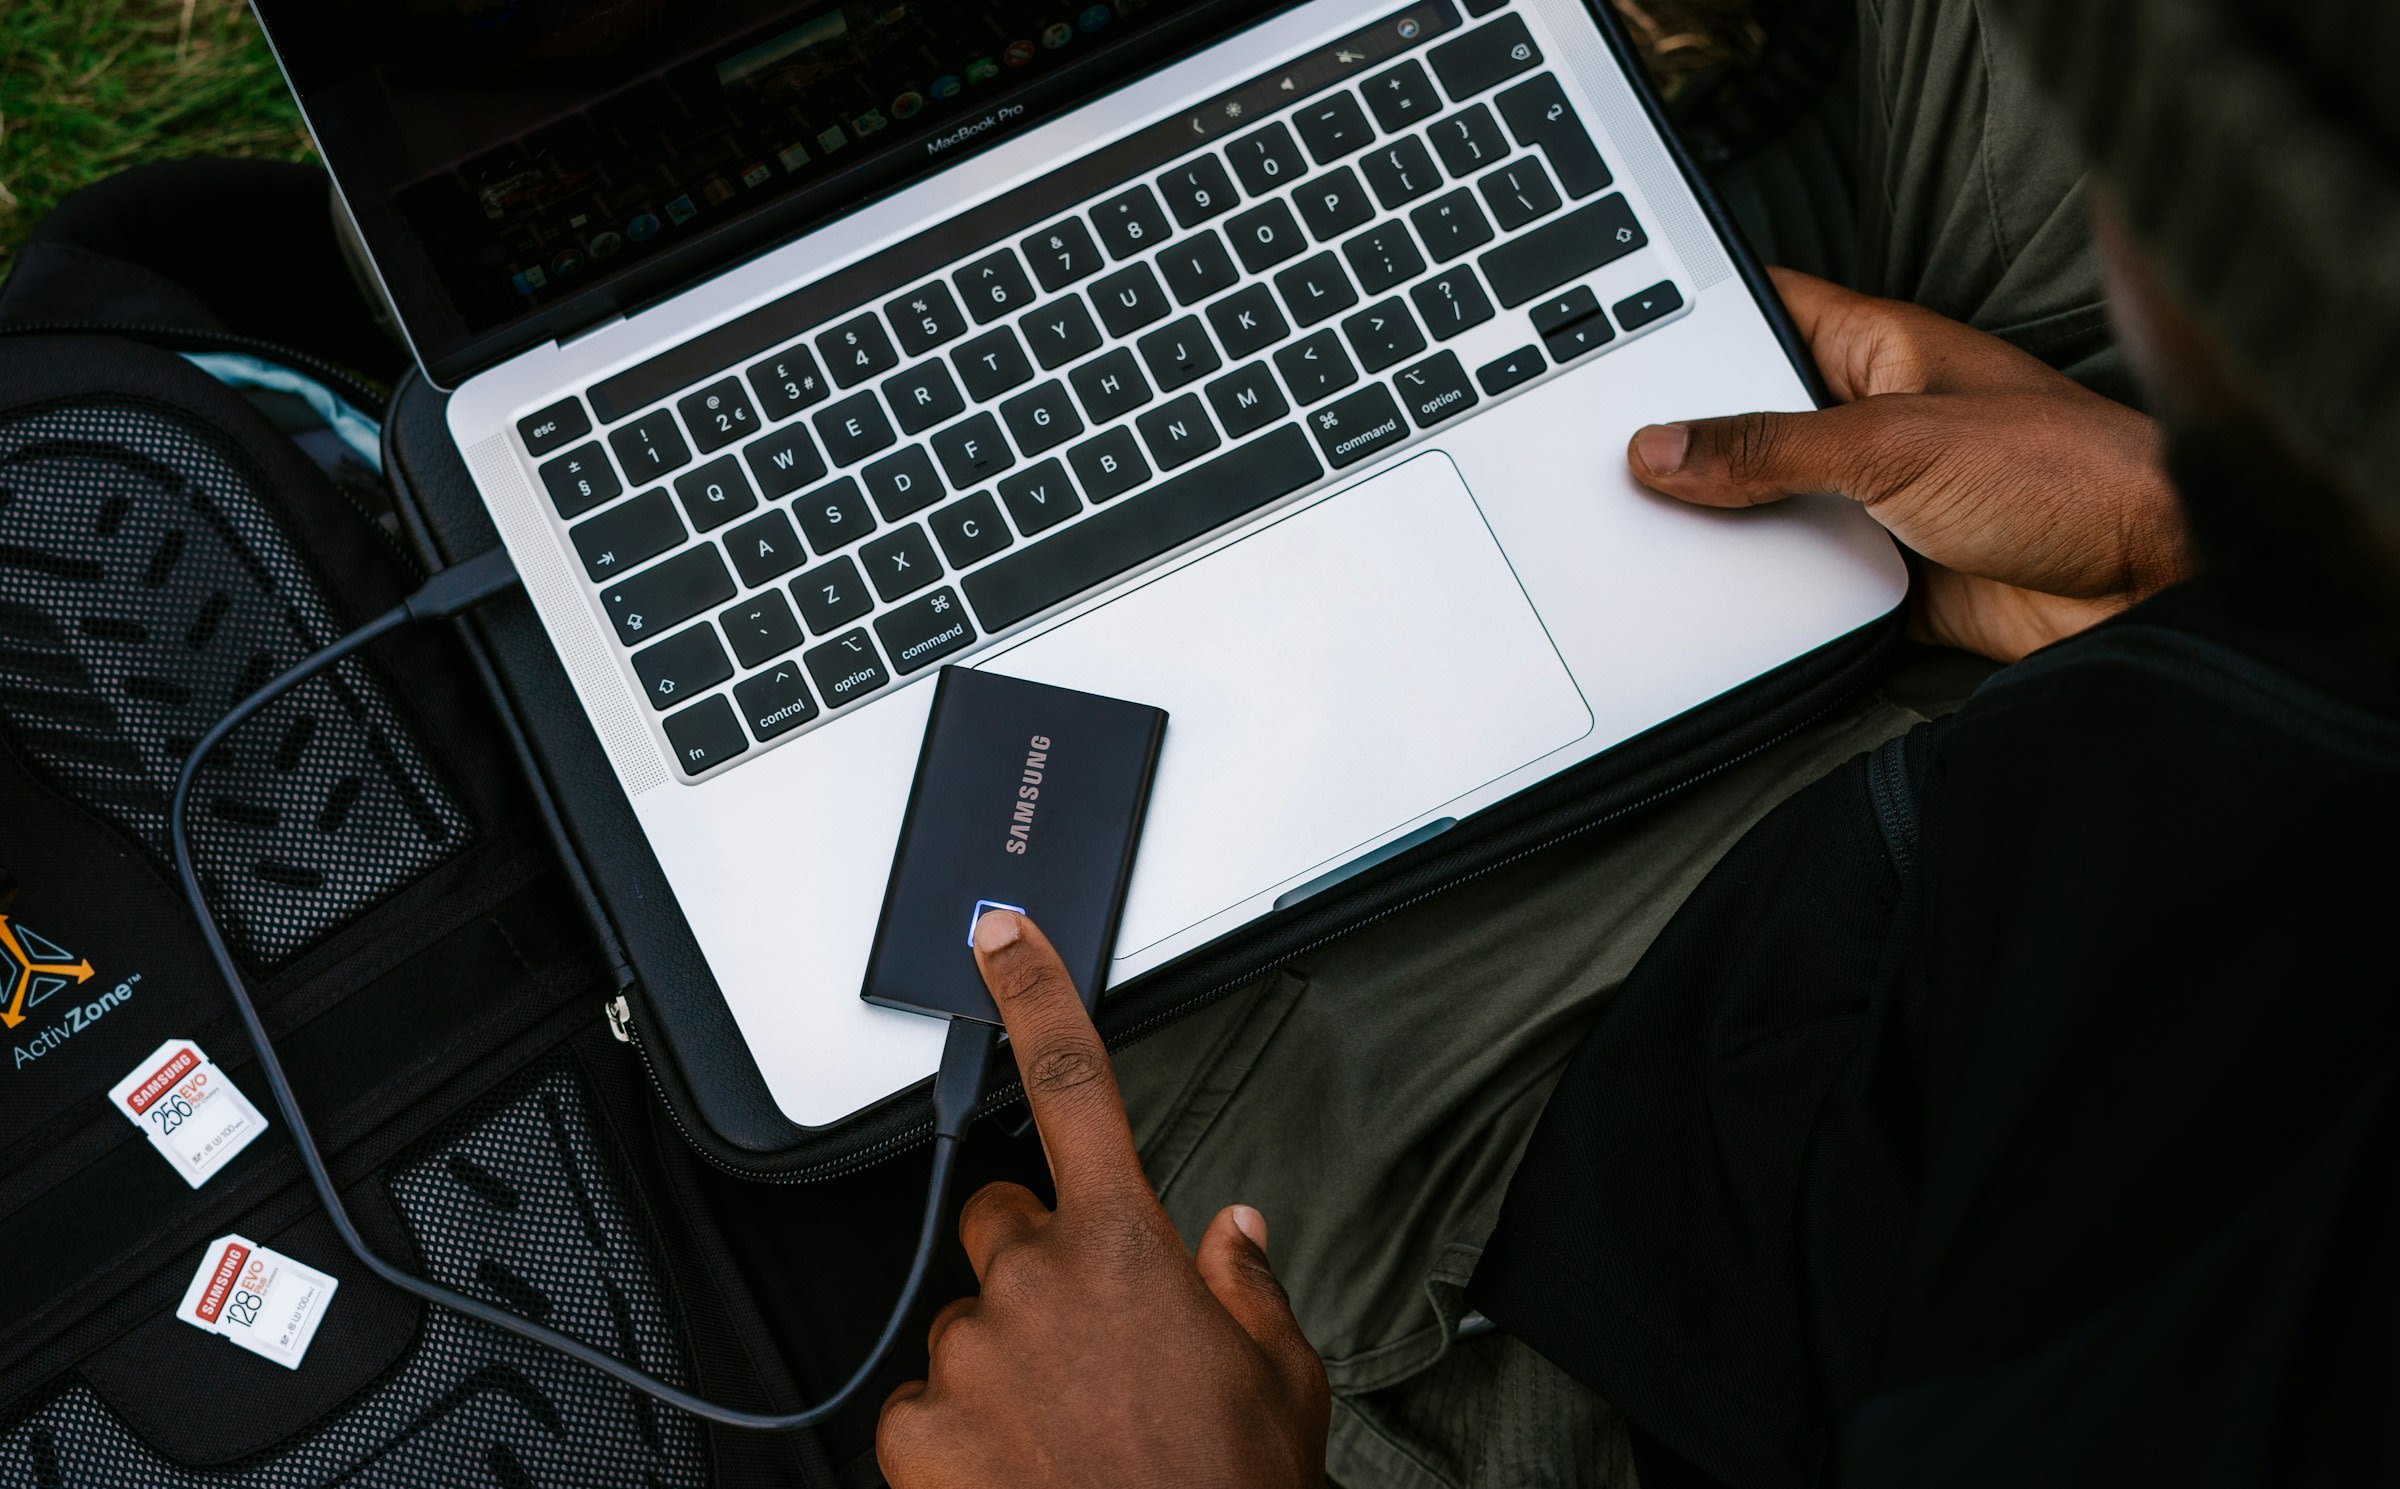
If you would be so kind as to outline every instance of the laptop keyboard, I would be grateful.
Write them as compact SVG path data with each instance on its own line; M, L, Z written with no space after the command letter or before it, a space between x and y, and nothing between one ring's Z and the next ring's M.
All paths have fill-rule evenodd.
M977 243L901 290L794 327L727 327L519 421L519 434L685 776L697 776L827 718L1186 543L1682 309L1671 279L1605 308L1580 280L1648 240L1521 18L1503 11L1458 33L1447 4L1424 4L1205 104L1190 133L1221 142L1122 179L1099 170L1125 151L1105 149L1072 166L1088 200L1004 241ZM1524 345L1471 368L1445 343L1500 316L1512 317ZM734 338L788 342L759 357ZM926 235L929 249L959 236L948 223Z

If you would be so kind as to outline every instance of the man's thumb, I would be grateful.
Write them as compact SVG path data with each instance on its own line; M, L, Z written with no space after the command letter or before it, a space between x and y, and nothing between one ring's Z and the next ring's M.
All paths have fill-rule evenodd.
M1209 1290L1258 1345L1287 1369L1322 1370L1317 1356L1300 1329L1285 1292L1271 1268L1264 1249L1266 1226L1264 1216L1250 1206L1234 1205L1220 1211L1202 1237L1196 1251L1196 1266Z
M1866 457L1881 411L1864 402L1809 413L1760 413L1643 427L1632 436L1628 452L1629 467L1636 478L1660 492L1700 505L1739 507L1770 503L1801 492L1829 491L1864 500L1879 494L1862 488L1873 470Z

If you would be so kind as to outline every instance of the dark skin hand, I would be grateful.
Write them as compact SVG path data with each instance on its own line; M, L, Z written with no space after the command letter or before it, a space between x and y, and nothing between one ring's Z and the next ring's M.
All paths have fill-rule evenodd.
M1628 463L1638 480L1680 500L1721 507L1757 506L1803 492L1834 492L1859 502L1918 558L1911 619L1918 636L2006 662L2088 627L2185 576L2188 570L2182 519L2161 465L2158 427L2146 416L2083 388L2029 355L1993 337L1914 305L1860 295L1802 273L1769 271L1839 406L1817 412L1753 414L1646 427L1631 438Z
M1055 1211L1017 1184L987 1185L961 1211L961 1237L982 1292L946 1306L931 1325L929 1378L899 1387L884 1405L876 1439L879 1463L894 1489L1023 1489L1054 1485L1141 1489L1296 1489L1321 1486L1330 1407L1325 1375L1265 1257L1266 1225L1256 1210L1229 1206L1188 1254L1142 1172L1107 1053L1054 949L1029 919L993 910L976 927L976 958L1004 1018L1056 1185Z

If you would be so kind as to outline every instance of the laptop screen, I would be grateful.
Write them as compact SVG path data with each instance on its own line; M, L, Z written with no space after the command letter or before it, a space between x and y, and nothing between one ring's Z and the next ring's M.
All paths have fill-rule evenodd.
M799 6L763 0L257 0L261 16L422 362L444 384L514 352L657 298L1112 86L1291 0L869 0Z

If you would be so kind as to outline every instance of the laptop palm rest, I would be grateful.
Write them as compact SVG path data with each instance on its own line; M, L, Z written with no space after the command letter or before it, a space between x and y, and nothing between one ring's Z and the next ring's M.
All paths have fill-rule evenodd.
M1593 717L1449 457L1435 450L1286 517L975 665L1026 678L1155 705L1170 718L1118 945L1119 957L1133 954L1253 898L1322 874L1460 796L1582 738Z

